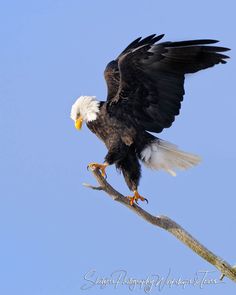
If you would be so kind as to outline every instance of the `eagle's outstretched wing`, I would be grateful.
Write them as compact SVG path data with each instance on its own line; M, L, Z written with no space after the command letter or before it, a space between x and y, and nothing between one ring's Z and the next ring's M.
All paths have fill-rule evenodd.
M107 108L108 112L118 118L122 119L126 116L132 117L132 121L147 131L156 132L160 132L165 128L170 127L179 112L184 93L184 75L188 73L193 73L206 68L211 67L219 63L226 63L227 56L221 53L230 49L227 48L209 45L219 42L215 40L194 40L178 42L165 42L154 44L164 36L152 35L144 39L139 38L134 41L120 54L118 58L107 65L105 72L105 77L108 87Z
M119 89L120 81L119 60L122 56L143 45L147 44L152 45L159 40L164 36L163 34L158 36L154 34L143 39L140 37L136 39L127 46L121 53L117 58L117 59L110 62L106 67L104 72L104 76L107 84L108 92L107 100L111 100L117 93Z

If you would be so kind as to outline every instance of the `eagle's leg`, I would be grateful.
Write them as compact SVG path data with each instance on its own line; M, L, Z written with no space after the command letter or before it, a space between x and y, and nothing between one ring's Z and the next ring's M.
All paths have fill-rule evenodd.
M102 164L91 162L93 163L88 164L87 168L90 168L92 170L99 169L102 175L102 176L106 178L107 176L105 170L109 164L106 162L105 162Z
M131 207L134 203L134 202L138 204L138 200L145 201L148 203L148 200L140 195L137 190L135 190L133 191L134 195L135 196L128 196L129 202L130 200L130 203Z
M128 199L130 203L130 205L132 205L135 203L133 202L138 203L138 200L145 201L148 203L148 200L140 195L137 188L138 188L139 182L141 175L141 169L139 161L136 154L135 149L134 147L129 147L129 152L123 159L116 163L116 167L120 170L121 170L124 177L127 185L131 191L133 191L134 196L127 196Z

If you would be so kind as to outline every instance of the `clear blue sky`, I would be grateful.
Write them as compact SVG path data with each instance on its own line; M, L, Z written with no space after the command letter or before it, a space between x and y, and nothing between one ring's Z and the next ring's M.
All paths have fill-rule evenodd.
M81 186L83 182L96 183L92 176L86 169L87 162L102 161L106 151L103 145L86 127L80 132L76 131L69 116L72 103L79 95L94 95L103 100L106 94L103 72L105 65L119 53L134 38L154 33L166 33L165 40L175 40L201 38L212 38L221 40L221 44L233 49L230 53L232 58L227 65L221 65L187 78L185 86L186 94L181 113L172 127L164 132L160 137L175 143L185 150L199 154L204 159L200 166L185 172L180 172L176 178L144 169L140 192L149 199L149 204L142 207L157 215L164 214L174 219L214 252L231 263L236 263L235 210L235 170L236 158L235 113L236 106L235 93L235 1L127 1L123 0L115 1L63 1L57 0L23 1L1 1L0 16L1 53L0 58L0 184L0 295L44 295L145 294L143 289L131 292L124 284L113 291L112 285L102 289L97 286L82 291L81 286L85 284L84 275L93 268L99 277L109 277L114 270L126 270L130 278L143 279L152 274L166 275L171 268L171 277L193 278L195 273L200 270L214 271L214 267L207 263L166 232L148 224L128 210L110 199L103 193L89 190ZM226 279L225 284L205 286L203 290L190 286L183 290L179 287L163 288L163 294L235 294L235 284ZM112 184L124 194L129 193L122 178L113 168L108 168L108 177ZM159 294L157 287L149 294ZM219 278L218 270L212 277Z

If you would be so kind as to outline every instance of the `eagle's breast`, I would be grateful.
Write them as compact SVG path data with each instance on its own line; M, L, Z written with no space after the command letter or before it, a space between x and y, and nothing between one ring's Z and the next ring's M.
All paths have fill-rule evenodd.
M121 141L127 145L131 145L133 143L137 133L134 127L129 124L124 120L124 121L118 119L113 116L109 115L106 110L105 106L102 106L97 116L96 120L91 121L86 123L88 127L94 134L95 132L96 136L104 142L108 149L112 146L114 146L117 142Z

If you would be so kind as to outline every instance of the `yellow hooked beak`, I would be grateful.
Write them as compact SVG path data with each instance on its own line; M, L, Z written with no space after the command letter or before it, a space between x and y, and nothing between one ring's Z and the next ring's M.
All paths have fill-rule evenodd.
M76 119L75 124L75 128L79 130L82 128L83 120L83 119L81 115L80 117Z

